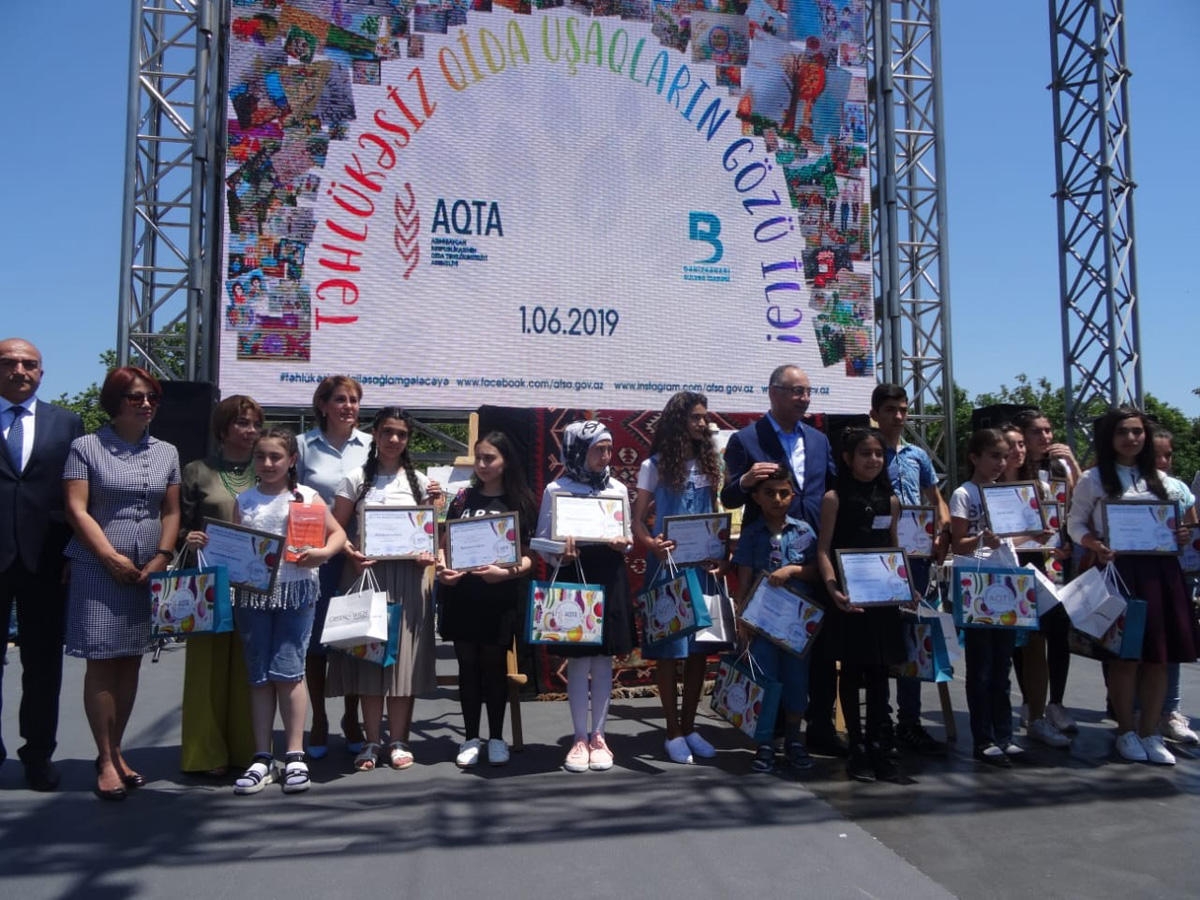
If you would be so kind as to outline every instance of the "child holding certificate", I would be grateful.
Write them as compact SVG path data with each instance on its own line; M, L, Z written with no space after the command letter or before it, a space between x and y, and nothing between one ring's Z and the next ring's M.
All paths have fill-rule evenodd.
M598 583L604 587L603 634L600 646L555 645L556 654L567 658L567 692L574 730L572 743L562 767L569 772L611 769L614 757L606 742L604 732L612 689L613 657L627 655L634 647L635 629L624 556L630 548L626 537L615 537L605 542L577 542L572 536L561 542L561 553L541 552L552 567L564 563L569 573L578 562L587 583ZM535 535L543 539L551 538L553 496L558 493L623 500L627 509L628 491L624 484L611 477L609 466L613 449L612 435L599 421L578 421L568 424L562 434L562 461L565 472L545 487Z
M674 546L663 534L663 519L668 516L715 513L715 499L720 480L720 463L708 428L706 396L686 391L675 394L667 403L657 425L651 455L640 467L632 523L633 535L648 552L645 585L652 584ZM643 657L656 660L656 681L666 723L665 752L674 763L689 764L695 755L706 759L715 756L715 748L695 730L695 717L703 685L708 649L697 645L692 637L684 637L643 649ZM723 560L713 560L713 570L700 575L705 594L716 594L719 589L714 576ZM677 705L677 662L684 659L682 707ZM646 523L652 511L657 535L651 533Z
M1120 659L1108 662L1108 695L1118 723L1117 752L1124 759L1173 766L1175 759L1158 733L1159 716L1147 712L1163 709L1168 663L1195 661L1200 641L1177 555L1144 555L1111 547L1115 536L1102 532L1101 509L1105 500L1143 500L1175 502L1181 515L1193 503L1190 495L1179 481L1164 477L1156 467L1150 424L1142 411L1124 406L1109 411L1095 424L1094 443L1097 465L1083 474L1076 487L1067 523L1072 539L1094 554L1099 564L1114 563L1128 595L1142 599L1148 606L1140 661ZM1188 538L1188 529L1173 521L1177 541L1182 545ZM1143 509L1146 528L1157 527L1151 506ZM1135 688L1142 713L1135 732L1134 709Z
M773 586L786 586L806 598L812 598L820 575L816 561L817 543L816 533L807 522L787 515L795 494L789 471L781 465L753 486L748 494L763 513L743 528L732 561L737 567L739 590L736 606L739 614L749 600L750 590L761 571ZM809 654L798 656L757 634L750 643L749 652L755 663L767 675L782 684L781 704L784 715L784 759L788 767L797 771L812 769L814 762L801 739L801 728L809 697ZM752 766L753 772L772 772L776 766L776 752L773 743L764 743L758 747Z
M346 550L353 572L343 577L343 589L366 567L372 567L381 589L387 591L391 601L402 603L402 619L396 663L386 667L342 653L331 654L327 686L327 696L360 695L366 743L353 762L357 771L374 770L381 752L383 704L387 700L390 740L386 760L393 769L409 768L415 761L408 743L415 695L432 691L436 685L434 629L430 593L425 582L425 569L436 562L433 553L426 551L414 558L373 560L365 556L353 543L347 542ZM432 503L442 495L439 485L415 471L407 448L413 425L410 415L396 407L384 407L375 416L366 464L343 479L335 494L334 517L347 529L365 505L417 506Z
M235 621L242 641L251 687L251 724L257 750L247 771L234 782L235 794L255 794L278 777L273 757L272 732L277 705L283 722L286 750L281 787L286 794L308 790L310 781L303 748L303 736L308 700L305 678L305 658L313 624L318 590L318 567L341 550L346 538L343 530L325 506L325 545L301 551L296 562L280 562L273 590L268 596L239 589L235 593ZM258 485L238 495L234 516L235 523L273 534L286 535L291 502L324 505L314 490L296 483L297 443L293 433L283 428L267 428L254 443L253 462Z
M818 561L823 581L834 603L827 612L824 650L842 663L838 690L850 744L846 772L855 780L867 782L895 777L897 769L885 740L888 718L888 667L903 660L905 653L899 607L894 605L865 608L856 604L838 579L833 551L895 547L899 504L885 467L885 449L878 431L854 427L843 433L841 440L841 464L835 489L826 493L822 503ZM865 727L861 719L860 686L865 692L867 713Z
M1020 757L1025 751L1013 741L1011 702L1009 696L1009 677L1015 640L1015 631L1003 628L969 628L965 631L966 692L975 756L980 762L999 767L1011 767L1011 757ZM988 428L975 431L969 440L967 450L972 472L971 478L954 491L950 500L952 547L955 554L971 556L983 547L994 549L1000 546L1000 540L991 530L987 523L980 487L992 484L1004 473L1008 454L1008 444L1002 432Z
M506 654L518 629L520 605L527 592L525 577L533 566L526 550L535 515L535 502L511 439L497 430L478 440L474 447L474 475L470 486L461 491L450 503L447 518L453 520L517 512L521 532L510 536L516 547L514 564L490 564L468 570L457 570L439 565L440 637L453 642L459 669L459 691L465 733L456 758L458 767L477 766L481 753L480 725L482 710L486 704L489 734L486 749L487 761L494 766L503 765L510 757L503 735L507 690Z

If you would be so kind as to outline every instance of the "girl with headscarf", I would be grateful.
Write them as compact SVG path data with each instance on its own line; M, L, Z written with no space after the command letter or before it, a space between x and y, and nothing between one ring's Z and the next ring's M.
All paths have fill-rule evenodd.
M635 630L624 559L631 546L624 536L605 542L583 542L567 536L558 553L541 552L551 566L565 564L569 571L577 562L587 582L604 586L604 622L602 644L591 646L556 646L555 653L567 658L567 693L575 733L563 767L569 772L611 769L614 757L605 740L605 727L612 687L613 657L627 655L634 646ZM557 493L622 499L628 509L628 489L609 474L614 442L608 429L598 421L577 421L565 427L562 442L563 475L545 486L536 532L538 538L550 539L552 498Z

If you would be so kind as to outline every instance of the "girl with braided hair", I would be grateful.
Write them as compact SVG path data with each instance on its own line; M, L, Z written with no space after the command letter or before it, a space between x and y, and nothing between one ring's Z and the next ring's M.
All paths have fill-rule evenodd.
M434 627L431 598L424 571L437 561L429 552L413 559L375 561L364 556L351 541L345 550L353 571L342 580L344 588L366 568L371 568L392 601L403 604L399 647L395 663L385 667L341 653L331 655L327 696L360 695L366 744L355 758L355 769L366 772L375 768L382 749L382 714L386 697L390 738L386 760L393 769L405 769L415 761L408 744L414 697L432 691L436 685ZM374 418L368 458L361 469L346 476L335 493L334 518L349 530L364 505L422 505L436 503L441 497L441 487L415 470L407 449L414 422L404 410L394 406L381 409Z

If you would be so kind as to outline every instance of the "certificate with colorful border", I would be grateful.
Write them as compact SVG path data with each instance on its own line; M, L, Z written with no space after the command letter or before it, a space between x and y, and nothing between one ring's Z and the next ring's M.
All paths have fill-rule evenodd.
M843 590L853 605L861 607L896 605L912 602L914 595L909 573L908 554L901 548L858 550L836 550L836 557Z
M606 542L614 538L622 537L629 541L629 513L627 497L578 495L565 492L553 493L551 500L551 539L560 541L572 536L576 541L597 542Z
M517 565L521 560L519 518L517 511L498 514L449 520L445 523L446 535L447 566L452 570L465 571L492 565L507 567Z
M413 559L424 553L437 554L437 532L436 509L432 506L364 505L359 516L360 551L369 559Z
M670 553L675 565L686 566L702 565L710 561L723 561L727 554L731 522L731 516L727 513L672 516L664 517L662 524L663 534L666 539L675 542L676 546Z
M1179 555L1180 549L1174 533L1179 519L1177 503L1170 501L1148 500L1104 500L1101 506L1101 524L1106 546L1118 553L1145 555Z
M913 506L901 505L897 525L897 541L909 557L920 558L932 557L933 553L934 537L936 522L935 508L931 506Z
M1046 528L1039 483L1035 481L1018 481L985 485L981 485L979 489L991 531L999 537L1032 534L1043 532Z
M220 565L227 569L230 587L268 596L272 593L284 550L286 537L210 518L205 518L204 529L208 539L203 551L206 565Z

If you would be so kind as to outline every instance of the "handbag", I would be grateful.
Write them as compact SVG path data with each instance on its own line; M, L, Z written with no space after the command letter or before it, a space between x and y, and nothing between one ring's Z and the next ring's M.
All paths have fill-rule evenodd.
M790 653L802 657L808 652L824 621L824 609L795 587L770 585L766 572L760 574L752 586L746 603L741 613L741 621L753 631Z
M1001 628L1032 631L1039 628L1036 579L1029 570L1019 566L997 566L990 564L991 557L967 557L955 556L952 602L955 625L962 628L978 627Z
M641 620L643 647L648 648L679 638L685 637L711 625L712 621L703 597L700 580L694 568L677 569L668 551L667 567L655 583L635 596L635 606Z
M1086 570L1058 591L1059 598L1075 629L1093 638L1101 638L1125 610L1126 601L1118 585L1120 577L1111 563L1103 568L1095 567Z
M706 585L715 585L715 591L704 595L704 599L711 623L708 627L698 630L693 637L694 643L713 650L721 649L721 645L732 646L737 641L734 608L723 578L709 575L706 579Z
M764 743L773 739L782 693L781 683L767 676L755 662L748 650L741 659L728 654L721 658L715 679L710 708L719 716L757 742Z
M388 600L387 607L387 637L385 641L369 641L351 646L341 646L338 650L352 657L385 667L395 664L399 650L400 627L403 617L403 604L399 601Z
M937 612L922 605L918 607L915 616L905 616L902 621L905 644L905 660L891 667L892 676L915 678L925 682L942 683L952 681L953 671L945 632Z
M549 581L534 580L530 584L528 597L526 639L529 644L558 644L567 643L585 646L600 646L603 641L605 602L604 585L587 583L577 558L576 567L580 580L576 583L557 582L560 565L556 565Z
M150 575L148 579L151 602L151 634L152 638L169 637L187 637L192 635L226 633L234 630L231 594L226 566L205 566L202 554L197 553L197 567L179 568L182 554L176 554L166 571Z
M352 587L351 592L331 597L320 640L321 644L337 648L346 648L373 641L387 642L388 636L388 594L380 589L372 571L367 567Z

